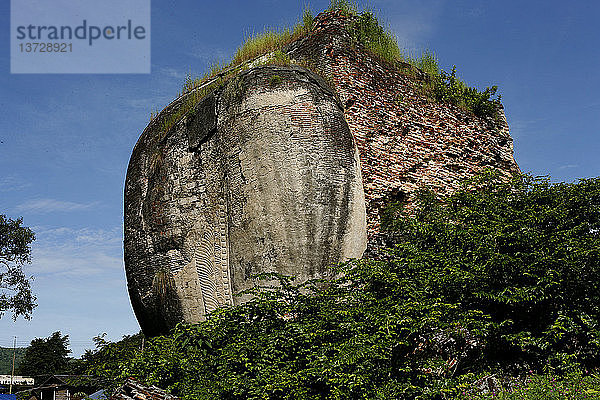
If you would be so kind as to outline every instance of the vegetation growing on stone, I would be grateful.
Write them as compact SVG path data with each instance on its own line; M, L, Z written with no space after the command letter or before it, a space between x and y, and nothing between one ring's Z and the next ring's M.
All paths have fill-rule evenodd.
M338 11L346 15L351 21L347 27L354 44L361 47L400 69L405 69L406 63L425 72L427 77L422 86L424 93L435 101L446 102L471 111L479 117L495 117L500 100L499 96L495 97L498 86L489 87L482 91L467 85L457 76L455 66L450 73L443 71L434 55L428 51L423 52L420 57L412 57L398 47L397 37L382 25L373 11L367 10L360 11L357 3L346 0L331 0L328 11ZM161 132L165 133L190 111L201 98L240 71L248 67L247 63L271 52L273 54L262 62L277 65L288 65L293 62L282 50L284 46L310 33L314 25L314 18L310 8L305 8L301 20L292 27L276 28L268 28L263 32L248 35L231 60L223 63L215 62L204 76L193 78L190 73L186 78L181 95L189 93L175 111L163 119ZM152 113L152 119L159 114ZM302 64L310 69L310 64ZM206 84L217 77L216 81ZM315 71L321 75L323 71ZM195 91L199 87L203 88L199 91Z
M278 75L274 75L272 76L271 77L269 83L271 86L275 86L280 83L282 82L282 77Z
M398 47L398 42L396 36L381 24L374 12L367 10L359 12L356 3L352 3L345 0L332 0L330 10L339 9L352 19L348 29L355 43L360 45L367 50L399 68L403 68L402 63L407 63L425 72L427 77L424 86L425 92L438 102L447 102L471 111L479 117L495 117L500 100L499 96L494 98L498 88L494 86L481 91L467 85L456 76L456 66L448 73L439 68L439 63L434 54L425 50L420 57L412 57Z
M237 65L267 53L279 50L284 46L309 33L313 26L313 15L309 8L305 8L303 12L302 20L297 23L294 27L290 28L286 27L281 29L269 28L261 33L254 33L246 37L243 44L237 50L229 66Z
M551 184L547 179L518 175L508 182L492 171L465 182L463 188L443 200L428 190L422 190L410 214L397 204L389 206L384 221L392 246L374 258L354 261L340 267L342 277L324 286L319 281L296 285L286 276L262 276L268 280L279 279L280 285L252 289L255 299L238 307L219 309L198 325L179 325L171 335L150 339L143 352L131 348L115 359L118 349L101 346L87 372L103 375L119 382L130 376L166 389L185 399L417 399L496 398L483 393L480 384L492 375L504 398L525 398L526 389L539 392L555 386L592 396L599 390L598 369L600 362L600 179L588 179L573 183ZM552 380L556 375L565 378L561 383Z
M195 82L189 74L186 78L183 89L186 96L183 96L182 103L170 114L162 120L161 129L162 134L160 138L161 140L172 127L179 121L204 97L222 84L226 80L223 78L219 78L214 81L207 84L197 90L193 90L199 86L195 86Z

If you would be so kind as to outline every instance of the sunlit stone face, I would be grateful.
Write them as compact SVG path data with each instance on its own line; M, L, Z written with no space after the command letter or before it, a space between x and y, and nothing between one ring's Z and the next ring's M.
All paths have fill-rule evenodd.
M253 275L264 272L277 272L297 277L298 281L331 277L330 266L346 259L360 257L367 246L365 204L357 150L338 102L325 83L312 73L297 67L261 67L244 72L201 101L166 135L160 133L160 124L150 125L142 135L135 148L129 165L125 193L125 259L128 284L133 307L144 332L151 335L165 332L179 321L198 322L216 308L246 301L249 297L233 295L253 286Z

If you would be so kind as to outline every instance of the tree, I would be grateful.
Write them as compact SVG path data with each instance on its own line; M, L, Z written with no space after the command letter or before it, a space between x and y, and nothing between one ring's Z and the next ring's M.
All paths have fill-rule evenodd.
M27 349L18 369L20 375L30 376L63 373L68 370L69 359L68 355L72 352L69 348L69 340L68 335L62 336L60 331L56 331L47 338L37 338L31 341L30 345Z
M30 245L35 239L34 233L27 227L22 226L22 217L15 220L5 217L7 216L0 213L0 319L6 311L11 311L15 320L19 316L30 319L32 311L36 306L35 302L36 298L32 295L31 290L30 282L32 278L27 278L23 272L22 268L24 264L31 262L31 250Z
M91 375L102 376L108 371L113 371L119 368L119 364L124 360L129 359L133 359L142 349L145 338L142 332L132 335L126 335L120 340L116 342L111 342L105 339L106 333L100 335L93 338L96 347L93 351L88 349L81 357L81 362L83 369L81 373L86 372Z

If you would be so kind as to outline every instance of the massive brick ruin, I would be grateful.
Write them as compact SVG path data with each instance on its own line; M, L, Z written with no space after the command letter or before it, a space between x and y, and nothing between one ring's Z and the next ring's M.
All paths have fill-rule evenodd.
M213 309L247 300L233 294L251 287L253 274L272 271L297 276L299 281L317 277L329 277L330 266L346 259L360 257L379 232L380 209L388 200L409 200L414 190L426 184L442 195L457 189L459 182L486 167L495 167L508 174L518 171L503 110L499 109L497 118L478 118L470 112L448 104L432 102L420 88L425 75L413 69L411 75L353 44L346 29L348 18L337 12L320 13L311 32L282 49L295 65L260 65L259 59L209 92L174 126L164 132L164 120L181 108L189 97L215 83L219 76L175 100L150 123L135 146L128 170L125 191L125 262L131 302L144 333L151 335L166 332L179 321L199 322Z

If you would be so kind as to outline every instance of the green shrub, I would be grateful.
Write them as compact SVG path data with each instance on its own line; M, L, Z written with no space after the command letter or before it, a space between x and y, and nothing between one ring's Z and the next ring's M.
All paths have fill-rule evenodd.
M432 79L436 79L436 77L440 76L441 72L439 66L438 61L435 55L429 51L424 51L419 58L417 58L411 61L414 65L429 75Z
M494 117L500 104L500 96L493 98L497 91L497 86L489 87L481 92L475 88L469 87L456 76L456 68L455 65L449 74L444 71L440 71L436 74L429 74L433 84L430 88L436 100L442 102L447 102L472 111L476 115L480 117Z
M334 11L338 10L342 12L345 16L351 16L355 15L359 13L359 6L357 1L349 0L330 0L330 4L327 11Z
M381 26L375 15L372 12L366 11L355 16L349 27L349 31L356 43L360 43L363 47L387 61L393 63L404 60L404 56L398 46L396 37L392 33Z
M500 389L499 391L483 393L472 390L466 391L462 394L461 398L465 400L577 400L587 400L600 399L600 376L593 374L586 376L579 374L574 374L566 376L557 376L550 374L544 374L540 375L528 375L525 379L514 382L509 387Z
M219 309L198 325L178 325L173 334L148 341L145 352L130 352L117 366L111 361L102 373L118 382L128 376L166 388L185 399L456 399L463 393L481 394L473 384L483 372L516 377L531 369L537 373L549 369L558 376L593 370L600 365L600 256L600 179L590 179L570 184L550 184L548 180L520 175L509 181L490 171L470 181L461 190L443 200L426 190L421 191L410 214L398 207L388 210L385 226L396 245L376 259L356 260L340 267L343 278L325 284L319 280L295 286L291 278L269 273L262 282L280 281L278 285L262 285L250 291L255 299L237 307ZM529 388L543 391L551 381L542 376L531 381ZM584 378L588 395L598 388L597 378Z
M487 340L487 361L502 363L506 359L536 368L548 362L558 368L575 363L589 367L597 366L600 347L600 289L600 179L587 179L574 184L550 184L547 179L519 176L505 183L494 173L489 176L479 177L469 183L474 189L463 188L443 203L430 192L422 192L415 218L395 220L388 228L400 227L401 241L394 250L394 259L401 259L424 286L451 302L461 304L462 308L480 312L491 318Z

